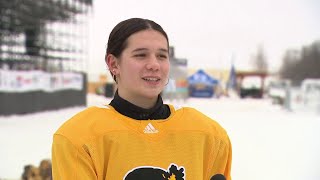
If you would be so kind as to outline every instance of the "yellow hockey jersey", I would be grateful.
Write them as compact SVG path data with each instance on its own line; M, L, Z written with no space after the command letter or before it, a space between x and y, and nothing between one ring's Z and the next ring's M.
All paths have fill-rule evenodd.
M167 119L159 120L135 120L118 113L112 106L98 107L91 107L79 113L63 124L54 135L52 150L53 180L60 180L156 180L160 179L171 180L209 180L212 175L219 174L223 174L227 180L231 179L230 173L232 156L231 145L228 135L222 127L215 121L196 110L189 107L179 108L169 105L171 114Z

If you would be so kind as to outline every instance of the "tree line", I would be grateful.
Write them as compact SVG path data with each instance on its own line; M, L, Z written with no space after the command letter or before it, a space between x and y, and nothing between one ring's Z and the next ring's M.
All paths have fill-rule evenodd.
M309 78L320 78L320 41L318 40L309 45L307 45L303 47L299 50L290 49L286 51L283 59L279 74L281 78L291 80L292 85L300 85L300 84L304 79Z

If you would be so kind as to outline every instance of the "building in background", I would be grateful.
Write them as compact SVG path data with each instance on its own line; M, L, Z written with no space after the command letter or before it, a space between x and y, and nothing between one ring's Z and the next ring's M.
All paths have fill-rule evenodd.
M0 115L21 114L63 108L73 106L86 106L87 81L87 77L85 72L88 47L88 16L91 10L92 4L92 0L0 0Z
M169 80L167 85L163 92L162 91L162 95L164 99L175 100L181 100L185 101L189 97L188 86L188 66L187 59L181 58L177 58L175 55L174 51L174 47L170 47L169 53L170 63L171 67L170 68Z

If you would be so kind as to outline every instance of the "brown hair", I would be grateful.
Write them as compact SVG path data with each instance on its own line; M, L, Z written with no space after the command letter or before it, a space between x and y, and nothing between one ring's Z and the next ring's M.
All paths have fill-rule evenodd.
M106 52L105 59L110 54L114 55L116 57L120 57L122 52L127 46L127 39L133 34L143 30L151 29L155 30L159 32L167 39L168 47L169 49L169 41L168 37L166 33L160 25L153 21L148 19L136 18L130 18L119 23L114 27L109 36ZM115 77L113 75L113 79L116 81ZM113 74L110 71L111 75Z

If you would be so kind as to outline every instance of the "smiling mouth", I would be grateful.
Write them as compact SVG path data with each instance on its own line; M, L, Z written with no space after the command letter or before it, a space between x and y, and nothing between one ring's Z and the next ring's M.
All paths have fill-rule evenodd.
M141 78L144 80L152 82L157 82L161 80L158 78Z

